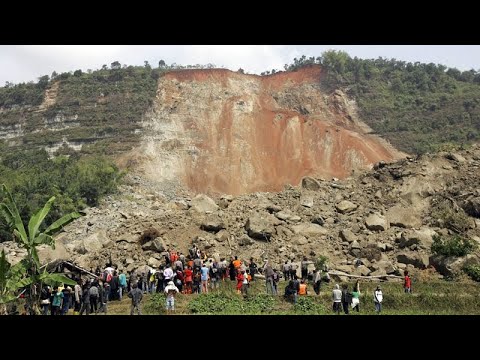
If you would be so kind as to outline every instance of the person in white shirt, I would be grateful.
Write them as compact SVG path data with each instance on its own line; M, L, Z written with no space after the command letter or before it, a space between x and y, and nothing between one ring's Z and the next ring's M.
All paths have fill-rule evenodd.
M380 313L382 309L383 293L382 293L380 285L379 284L374 292L374 297L375 311L378 313Z

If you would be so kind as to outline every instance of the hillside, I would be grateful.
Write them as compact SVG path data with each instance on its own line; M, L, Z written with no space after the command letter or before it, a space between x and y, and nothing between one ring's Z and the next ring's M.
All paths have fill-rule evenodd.
M326 256L332 270L365 276L399 274L406 268L416 276L425 269L438 270L438 276L450 278L460 276L464 265L480 264L480 218L480 147L475 146L468 150L405 159L389 164L379 163L373 169L342 180L304 178L300 187L289 187L278 193L257 193L234 196L223 196L212 199L204 195L191 194L169 200L156 185L138 177L131 177L118 195L108 197L97 207L90 208L85 216L65 228L65 232L59 235L55 251L43 249L39 255L43 261L56 258L69 259L86 268L101 266L111 262L128 271L149 266L158 267L161 263L163 250L173 248L186 254L193 242L215 258L237 255L244 260L253 258L260 264L266 257L278 268L287 258L298 262L305 256L314 261L321 256ZM0 247L4 247L11 261L18 261L24 252L11 242L4 242ZM148 232L151 240L141 244L141 235ZM354 266L358 258L362 261L362 266ZM469 250L459 257L458 250Z

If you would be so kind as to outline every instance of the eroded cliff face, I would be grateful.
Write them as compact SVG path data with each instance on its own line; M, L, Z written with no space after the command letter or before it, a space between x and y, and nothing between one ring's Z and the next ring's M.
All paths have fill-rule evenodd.
M160 78L155 102L151 112L146 115L144 123L144 137L140 148L135 151L141 158L138 169L151 179L161 182L179 182L196 192L239 194L258 191L279 191L286 184L298 184L303 176L346 178L355 170L366 168L381 160L389 161L404 156L381 139L368 133L368 128L356 118L353 104L339 91L329 95L321 91L322 68L315 66L289 73L281 73L265 77L237 73L227 70L188 70L171 72Z

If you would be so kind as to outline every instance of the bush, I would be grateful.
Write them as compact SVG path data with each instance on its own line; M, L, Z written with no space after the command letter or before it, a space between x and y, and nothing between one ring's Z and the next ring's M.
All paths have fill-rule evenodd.
M463 271L475 281L480 282L480 265L470 265L463 268Z
M306 313L311 313L315 314L324 313L325 311L324 307L321 303L317 302L316 302L314 297L300 296L297 298L297 302L294 306L294 308L295 312Z
M166 306L166 296L163 292L161 293L156 293L151 296L146 304L145 303L144 310L145 312L151 314L162 314L166 313L165 304Z
M432 252L439 255L450 256L455 256L459 257L464 256L470 253L475 250L477 246L475 242L457 235L447 239L444 239L439 236L434 236L433 239L434 241L431 247Z

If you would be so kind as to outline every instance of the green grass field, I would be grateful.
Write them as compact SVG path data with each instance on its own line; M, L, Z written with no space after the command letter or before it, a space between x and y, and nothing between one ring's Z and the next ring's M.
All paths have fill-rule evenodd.
M175 303L177 315L197 314L238 315L333 315L332 309L331 296L334 283L322 284L321 292L318 297L309 285L309 294L300 298L296 306L284 300L282 296L267 296L264 281L259 280L251 284L248 297L244 299L241 295L236 295L234 282L228 280L218 289L207 294L177 295ZM395 282L385 282L381 284L384 297L382 314L389 315L469 315L480 314L480 285L472 282L450 282L437 280L430 282L414 283L412 287L413 294L405 294L401 283ZM145 295L142 304L142 313L150 315L166 315L164 294L153 295ZM373 299L373 291L378 283L361 283L360 310L359 315L375 315ZM121 302L117 301L110 302L108 310L110 315L128 315L130 311L130 299L124 297ZM281 281L279 285L279 294L283 295L286 282ZM349 313L357 316L357 312ZM352 282L348 288L352 288Z

